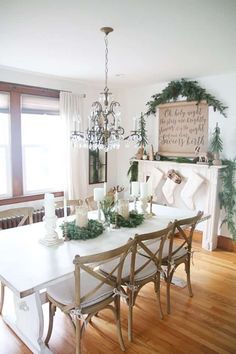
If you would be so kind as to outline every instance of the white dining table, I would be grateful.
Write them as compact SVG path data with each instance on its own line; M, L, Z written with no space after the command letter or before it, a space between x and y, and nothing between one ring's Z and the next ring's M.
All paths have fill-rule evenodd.
M108 228L97 238L84 241L80 240L76 240L66 241L57 245L51 246L46 246L40 243L40 239L44 237L46 231L43 222L0 231L0 278L10 291L8 291L8 296L12 295L12 302L11 311L8 311L10 306L4 306L2 315L4 320L15 332L29 348L34 353L53 353L44 345L43 338L44 323L42 306L46 301L45 290L48 286L72 277L74 269L73 261L74 257L78 254L82 256L94 254L116 248L127 242L129 238L135 235L159 230L166 227L170 221L177 219L182 219L196 215L196 212L183 209L168 207L154 204L153 207L154 216L145 220L141 225L135 228L124 228L114 229ZM64 219L58 219L57 224L57 231L60 237L62 237L62 232L60 225ZM97 219L97 211L93 211L88 213L90 219Z

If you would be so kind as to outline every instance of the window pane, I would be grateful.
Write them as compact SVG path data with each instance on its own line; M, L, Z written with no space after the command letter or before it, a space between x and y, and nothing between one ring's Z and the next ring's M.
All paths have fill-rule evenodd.
M10 150L10 119L9 114L5 113L0 113L0 196L3 197L7 197L11 196L11 171ZM2 96L1 94L0 97Z
M1 170L0 179L0 195L1 197L5 196L6 197L11 195L10 180L9 167L9 163L8 152L6 147L1 147L0 145L0 172Z
M63 136L62 121L59 116L28 114L21 114L22 124L22 140L23 162L24 193L32 193L50 190L62 190L64 178L63 167L62 163L64 150L63 141Z

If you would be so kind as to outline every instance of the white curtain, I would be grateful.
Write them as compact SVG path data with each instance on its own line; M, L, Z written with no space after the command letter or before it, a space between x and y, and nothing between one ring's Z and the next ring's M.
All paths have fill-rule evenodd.
M73 147L70 141L70 136L76 122L78 127L78 120L80 123L80 130L83 130L83 99L81 95L78 95L67 92L60 92L60 112L61 116L64 121L65 128L65 132L64 139L65 146L64 167L65 165L64 174L65 185L64 190L66 200L67 199L76 199L80 198L84 199L87 195L88 178L87 167L88 164L87 159L88 154L87 149L83 148Z

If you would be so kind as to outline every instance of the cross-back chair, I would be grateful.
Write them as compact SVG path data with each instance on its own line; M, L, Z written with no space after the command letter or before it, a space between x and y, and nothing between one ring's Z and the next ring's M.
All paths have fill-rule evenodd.
M0 220L11 218L16 218L16 220L19 223L15 226L18 227L24 225L27 221L27 219L30 224L33 222L33 214L34 208L32 207L24 207L20 208L14 208L1 211L0 212ZM2 281L0 284L0 315L2 312L4 302L5 292L5 285Z
M192 244L193 234L197 224L203 216L203 212L199 211L195 217L188 218L181 220L175 220L174 224L175 228L175 232L171 235L168 241L168 246L169 248L165 258L163 258L162 263L163 269L164 279L166 283L167 295L167 312L170 313L170 288L172 281L174 273L177 268L180 264L184 264L187 278L187 284L189 292L189 296L192 297L193 295L191 283L190 272L191 261L192 251ZM179 238L175 238L175 233L178 233Z
M47 288L47 295L49 302L49 324L48 333L45 342L47 346L52 333L53 325L53 318L57 307L61 309L69 318L75 330L76 342L76 354L81 354L81 337L84 330L94 315L103 309L108 308L114 312L120 346L123 351L125 350L121 329L120 316L120 297L124 295L121 285L122 271L124 262L131 249L133 242L129 241L128 243L116 249L109 251L89 256L80 257L79 255L75 256L74 261L75 268L74 277ZM110 261L118 257L119 261L110 271L108 274L100 274L98 264ZM116 277L112 276L115 271Z
M132 332L133 322L133 308L139 292L144 285L151 282L154 284L154 289L156 294L159 307L160 317L163 318L163 315L160 298L160 275L162 271L161 265L162 259L162 253L165 241L169 234L173 232L173 224L169 224L167 228L154 232L139 235L135 235L134 242L131 255L125 260L122 279L122 285L126 291L128 297L126 301L129 308L128 317L128 337L129 341L133 340ZM103 273L108 273L111 266L111 264L105 264L100 267L100 271Z
M77 199L73 200L67 200L66 203L67 207L70 207L70 213L73 214L75 213L75 208L76 206L80 206L83 205L83 200L81 199ZM55 204L56 208L63 208L64 206L64 202L63 200L61 201L57 201Z

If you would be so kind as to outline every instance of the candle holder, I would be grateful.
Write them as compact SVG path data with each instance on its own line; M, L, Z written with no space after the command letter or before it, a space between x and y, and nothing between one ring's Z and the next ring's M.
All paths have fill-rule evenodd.
M151 216L155 216L157 214L153 213L152 209L153 201L153 196L150 196L150 214Z
M54 216L46 216L43 218L44 224L45 229L46 229L46 236L38 241L44 245L49 246L51 246L56 245L62 243L64 240L61 238L59 238L57 232L55 231L56 227L56 222L57 218L55 214Z
M64 241L69 241L70 239L68 237L68 225L67 221L64 221L64 225L63 232Z
M101 206L100 201L97 201L98 213L98 221L101 221Z
M134 203L134 209L137 213L137 206L138 196L134 195L132 196Z
M140 198L141 204L141 208L144 215L146 218L148 215L147 209L148 205L148 198L146 197L142 197L144 198Z

